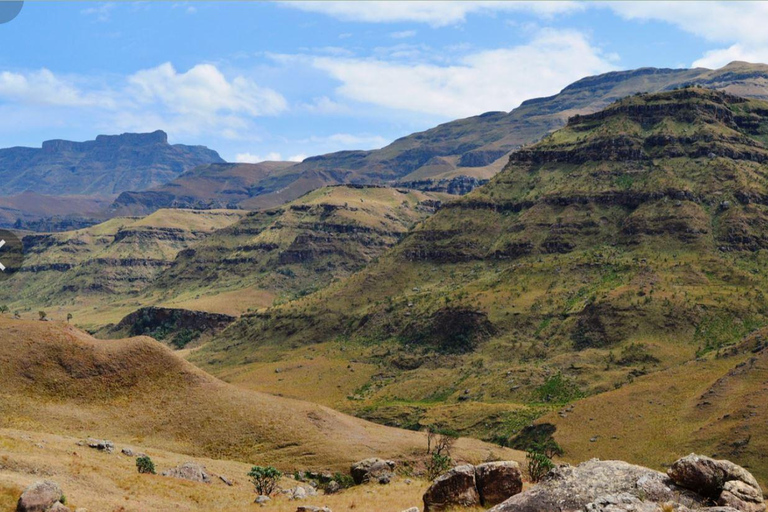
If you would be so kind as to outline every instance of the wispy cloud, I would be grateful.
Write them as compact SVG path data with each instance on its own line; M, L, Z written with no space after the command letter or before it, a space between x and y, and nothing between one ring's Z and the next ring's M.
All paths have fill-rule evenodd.
M431 62L397 62L376 58L332 58L319 56L312 59L312 65L326 72L342 83L336 90L340 96L352 100L391 108L436 115L447 118L469 116L492 110L510 110L526 99L556 93L565 86L582 77L614 69L613 56L604 54L590 44L589 40L579 32L544 29L526 44L515 47L480 51L463 56L456 63L442 65Z
M113 10L116 8L116 4L111 2L94 4L93 6L81 10L81 14L92 17L95 21L102 22L110 21Z
M764 61L768 60L768 4L761 2L680 2L669 1L665 2L614 2L599 5L608 7L624 19L643 21L659 21L668 23L708 41L729 44L724 48L706 52L704 56L693 63L694 66L719 67L733 60Z
M200 64L180 73L169 62L153 68L141 70L131 75L113 80L108 87L100 77L84 77L60 76L47 69L18 72L0 72L0 105L6 104L11 109L21 110L28 106L51 106L46 114L50 123L55 124L64 119L74 110L78 116L89 115L94 124L102 124L113 129L128 130L151 130L162 128L180 135L189 134L216 133L229 138L245 137L254 118L278 114L288 108L286 99L273 89L261 87L248 78L240 75L228 78L216 67L210 64Z
M321 13L341 20L377 23L412 22L424 23L436 27L458 24L464 22L469 14L491 14L499 12L530 12L542 16L547 16L580 10L584 7L580 2L568 1L539 2L535 1L479 1L369 1L359 2L337 1L307 2L286 2L281 5L310 12Z
M234 160L239 163L258 163L266 161L283 161L282 155L277 152L270 152L263 156L258 155L246 152L237 154ZM307 155L303 154L298 154L287 157L284 161L296 162L300 162L307 158Z

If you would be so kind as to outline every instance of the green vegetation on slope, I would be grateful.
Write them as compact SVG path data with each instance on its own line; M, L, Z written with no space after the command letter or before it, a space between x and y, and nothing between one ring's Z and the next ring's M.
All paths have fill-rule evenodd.
M314 295L243 318L191 356L193 361L240 384L260 389L270 369L322 353L328 367L342 367L343 361L360 363L369 377L361 383L356 370L333 380L338 389L327 397L343 409L379 421L416 428L432 423L508 443L532 419L584 394L596 394L625 386L643 375L662 371L703 355L716 356L748 332L768 322L768 301L764 294L768 218L764 198L768 196L767 103L702 89L689 88L652 95L639 95L621 101L598 113L573 118L565 128L513 156L508 166L486 186L448 205L412 231L399 245L364 270ZM323 385L317 374L297 371L282 383L284 394L301 397L302 387Z
M228 226L241 218L246 213L234 210L202 210L160 210L144 218L116 218L88 228L61 233L28 235L23 238L25 249L25 260L21 270L5 283L0 293L0 302L14 311L37 315L37 310L46 310L62 320L71 311L76 321L90 324L107 323L99 317L106 311L110 316L107 321L115 321L138 306L135 297L165 269L170 266L178 252L215 230ZM121 307L106 307L117 300L134 301Z

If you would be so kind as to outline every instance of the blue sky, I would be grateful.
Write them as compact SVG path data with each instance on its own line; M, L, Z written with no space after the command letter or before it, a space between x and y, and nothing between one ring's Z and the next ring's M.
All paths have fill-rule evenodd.
M228 160L293 159L343 149L368 149L382 146L399 137L450 120L493 110L510 110L526 99L553 94L581 77L613 70L643 67L719 67L733 60L768 62L768 4L760 2L394 2L120 2L26 2L18 18L0 27L0 148L17 145L35 146L52 137L84 141L102 133L166 129L172 142L208 145Z

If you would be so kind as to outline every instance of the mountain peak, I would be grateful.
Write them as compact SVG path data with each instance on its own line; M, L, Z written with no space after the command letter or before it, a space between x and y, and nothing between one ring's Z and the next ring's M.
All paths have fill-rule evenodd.
M98 135L96 138L96 142L113 142L129 144L151 144L153 143L168 144L168 134L160 129L155 131L146 133L125 133L118 135Z

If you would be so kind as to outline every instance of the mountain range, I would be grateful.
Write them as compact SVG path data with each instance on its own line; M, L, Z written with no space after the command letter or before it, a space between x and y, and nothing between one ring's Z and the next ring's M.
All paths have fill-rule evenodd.
M481 184L501 170L511 152L563 126L570 116L594 112L621 98L639 92L658 92L692 84L722 90L746 97L767 98L768 65L734 62L718 70L641 68L637 70L613 72L579 80L553 96L526 101L512 112L492 112L450 122L397 140L383 148L370 151L346 151L311 157L300 163L225 164L218 154L206 148L168 144L165 132L100 136L91 142L47 141L42 149L18 148L0 149L0 178L5 179L2 194L8 197L25 192L72 197L68 200L48 201L59 206L40 213L35 201L0 200L0 221L9 226L21 218L19 227L36 229L77 227L72 221L38 221L52 217L70 216L79 207L84 213L79 216L101 221L111 216L145 214L167 207L241 208L254 209L277 206L323 186L339 184L387 184L432 191L464 193ZM80 196L99 197L99 205L85 203ZM108 208L104 206L104 197L120 195Z
M375 454L399 459L408 478L428 462L423 431L470 438L457 441L456 460L476 462L504 457L516 460L543 441L559 443L564 461L610 456L660 468L692 450L734 460L768 483L768 409L764 404L768 348L768 66L734 62L719 70L640 69L585 78L552 97L528 101L510 113L487 113L406 137L380 150L343 152L290 163L234 164L210 161L136 190L122 190L96 225L58 233L24 233L27 261L0 289L0 304L16 314L0 314L0 379L6 399L0 402L0 443L11 452L0 463L16 484L26 483L30 466L66 476L82 497L85 479L104 471L114 480L168 489L117 456L108 463L72 451L76 439L94 432L150 450L161 462L197 457L218 470L244 473L242 459L296 469L346 469L355 459ZM204 508L214 501L234 506L223 483L203 496L175 490ZM91 503L129 502L133 495L109 481ZM47 437L33 457L26 455L30 435ZM176 507L178 496L156 496L158 508Z

